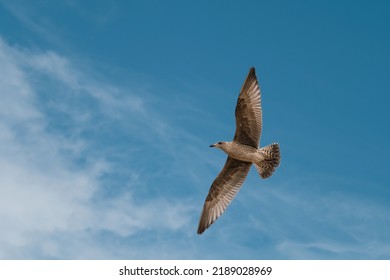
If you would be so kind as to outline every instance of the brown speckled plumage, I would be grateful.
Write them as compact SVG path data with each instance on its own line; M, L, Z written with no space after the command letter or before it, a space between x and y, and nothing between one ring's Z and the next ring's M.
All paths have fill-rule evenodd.
M219 142L210 146L219 148L229 155L222 170L212 184L204 204L198 227L198 234L202 233L223 214L226 208L236 195L244 181L253 162L261 178L267 178L271 176L280 162L280 154L279 145L275 143L259 149L260 139L262 127L262 120L261 97L260 90L254 68L252 67L243 85L237 101L235 112L236 120L236 131L232 142Z

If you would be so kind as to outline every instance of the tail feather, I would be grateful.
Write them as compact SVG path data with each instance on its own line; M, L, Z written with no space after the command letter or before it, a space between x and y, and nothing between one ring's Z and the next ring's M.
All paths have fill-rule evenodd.
M271 176L280 163L280 149L278 144L277 143L273 143L273 144L267 146L260 149L260 151L265 158L261 161L255 164L255 166L261 178L265 179Z

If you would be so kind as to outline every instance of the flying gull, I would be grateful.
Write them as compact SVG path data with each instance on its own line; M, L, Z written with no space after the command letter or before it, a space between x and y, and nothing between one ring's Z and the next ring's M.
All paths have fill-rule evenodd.
M280 162L280 150L277 142L259 149L259 143L262 127L261 93L254 69L252 66L243 85L237 101L235 112L236 122L236 131L232 142L220 142L210 145L210 147L215 147L224 151L228 156L225 164L223 168L212 184L205 201L200 219L197 233L201 234L222 215L226 208L236 195L244 181L253 163L255 166L260 177L264 179L270 177Z

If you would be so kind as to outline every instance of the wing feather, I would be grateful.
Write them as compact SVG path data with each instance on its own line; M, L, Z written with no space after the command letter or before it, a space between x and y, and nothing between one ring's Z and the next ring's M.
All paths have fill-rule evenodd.
M237 102L235 111L236 121L236 130L234 140L242 144L248 145L258 149L261 134L262 126L261 94L258 82L254 68L252 67L249 72L240 92Z
M211 185L208 195L206 198L200 219L198 229L198 234L202 233L213 223L220 217L238 192L250 169L252 163L245 162L228 157L224 167Z

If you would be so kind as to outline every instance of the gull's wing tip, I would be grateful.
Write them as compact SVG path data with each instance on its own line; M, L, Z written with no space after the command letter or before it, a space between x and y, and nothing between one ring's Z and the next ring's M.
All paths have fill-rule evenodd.
M197 233L199 235L201 235L213 222L208 221L206 218L207 214L206 216L204 212L206 209L205 209L201 212L203 212L201 216L201 218L199 222Z
M255 68L252 66L249 71L248 76L247 74L247 79L245 80L256 80L257 82L257 78Z
M200 235L204 232L206 228L201 228L199 227L197 231L197 234Z
M221 214L217 214L215 218L214 216L214 220L211 216L214 214L212 214L213 210L214 209L210 208L210 204L206 201L203 207L203 208L199 222L198 227L197 234L200 235L214 223L214 222L222 213Z

